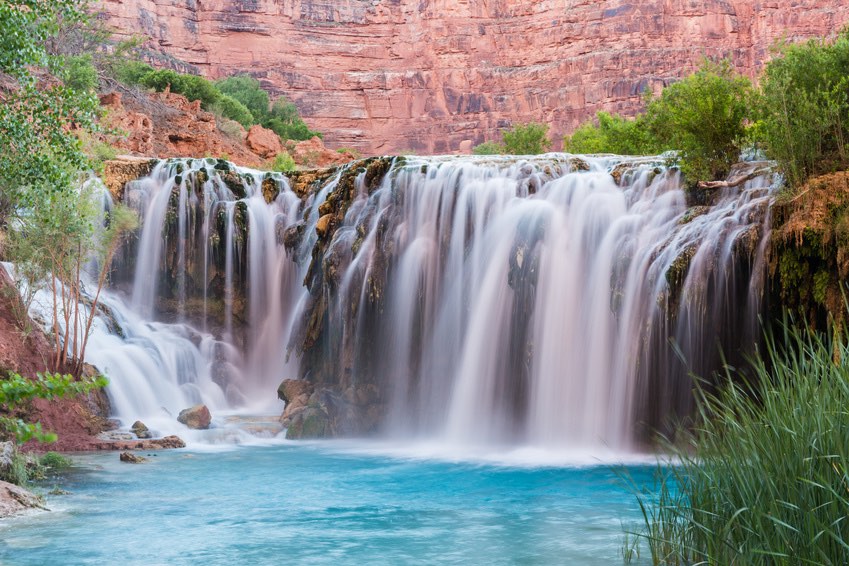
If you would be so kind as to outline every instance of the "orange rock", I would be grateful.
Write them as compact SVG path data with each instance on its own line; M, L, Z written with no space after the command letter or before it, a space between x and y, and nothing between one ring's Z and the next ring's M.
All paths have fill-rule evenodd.
M319 218L316 224L316 232L319 237L324 237L327 233L330 227L333 215L331 214L325 214Z
M403 149L429 153L455 152L462 140L498 139L500 129L517 122L540 121L549 124L556 147L561 136L600 110L631 114L642 107L641 95L646 88L655 90L692 71L703 57L731 57L737 69L753 77L769 57L769 47L781 37L797 41L816 36L832 36L849 21L845 0L712 1L626 0L587 1L493 0L486 2L451 2L444 0L301 0L297 2L247 1L175 2L171 0L115 0L98 3L110 25L126 37L144 34L151 38L146 47L177 59L212 79L248 71L273 92L284 94L297 105L310 128L323 132L328 145L353 147L367 154L390 154Z
M284 151L280 138L275 132L260 125L254 125L247 131L246 144L251 151L263 158L271 158Z
M341 152L327 148L321 139L316 136L308 140L298 142L294 147L291 153L297 164L312 168L321 168L333 165L346 163L357 158L354 154L349 151L343 151Z

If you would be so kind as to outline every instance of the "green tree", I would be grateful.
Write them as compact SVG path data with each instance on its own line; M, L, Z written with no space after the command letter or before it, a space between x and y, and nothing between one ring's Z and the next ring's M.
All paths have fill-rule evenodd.
M727 174L732 164L738 160L741 151L747 140L746 123L752 116L753 90L750 82L747 78L734 74L730 61L724 60L717 63L705 60L697 72L665 88L659 97L648 95L645 119L653 137L664 147L677 149L680 153L680 168L689 182L721 178Z
M224 94L212 109L216 112L224 117L237 122L247 129L256 123L256 119L250 110L246 106L236 99L231 96Z
M284 140L305 140L310 139L315 136L322 137L321 133L310 129L300 116L297 108L294 104L283 97L280 97L273 103L268 119L261 125L274 131Z
M491 141L486 141L472 148L472 153L475 155L501 155L506 153L504 145L500 143Z
M57 33L63 24L84 18L86 4L79 0L1 0L0 5L0 71L13 75L20 79L31 80L29 68L35 66L45 66L47 62L46 41Z
M502 133L503 143L506 153L516 155L534 155L544 153L550 149L551 143L547 136L549 127L544 124L531 122L526 124L518 124L507 130Z
M622 155L643 155L656 153L672 147L665 147L655 139L646 122L645 116L641 114L633 119L601 111L597 113L594 121L588 121L577 128L572 135L564 138L563 150L567 152L587 154L600 153L608 153Z
M813 40L801 45L783 45L778 48L779 55L767 65L762 82L761 108L764 117L760 126L768 154L778 161L791 185L801 185L809 176L849 166L849 151L846 146L849 141L849 27L833 42Z
M268 93L262 89L259 81L247 75L236 75L218 81L214 84L222 94L227 95L239 102L247 109L258 122L262 122L268 119L270 114L270 99Z

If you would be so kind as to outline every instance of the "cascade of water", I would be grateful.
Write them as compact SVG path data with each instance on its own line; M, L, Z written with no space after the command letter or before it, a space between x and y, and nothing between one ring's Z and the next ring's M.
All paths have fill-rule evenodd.
M147 376L149 392L113 393L120 416L140 409L123 405L120 396L173 397L175 388L199 392L223 405L249 405L272 399L279 380L301 376L345 391L368 385L379 389L388 434L439 436L457 442L526 442L548 446L632 446L640 426L658 428L674 410L685 410L691 397L688 372L704 373L719 368L719 345L727 357L754 340L763 284L770 178L763 176L714 196L712 206L688 207L678 173L663 166L662 159L584 158L553 154L536 158L406 158L375 184L364 171L342 188L339 172L318 191L303 197L291 190L285 177L229 167L219 172L207 160L162 161L148 178L129 184L126 199L144 217L135 256L132 304L139 320L122 313L121 327L156 316L166 320L175 314L223 339L195 332L186 325L149 324L143 327L165 333L172 344L191 343L192 355L163 352L158 339L137 335L153 358L165 361L143 373L178 375L164 385ZM345 204L328 237L325 201L344 192ZM91 359L107 357L108 344L98 342ZM272 200L262 187L269 181L277 187ZM296 244L283 243L293 233ZM123 313L120 302L109 306Z

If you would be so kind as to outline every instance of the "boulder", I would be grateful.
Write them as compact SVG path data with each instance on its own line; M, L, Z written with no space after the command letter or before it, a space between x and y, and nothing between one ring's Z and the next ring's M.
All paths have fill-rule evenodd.
M7 517L26 510L35 508L39 509L46 510L40 498L27 490L13 484L8 483L4 481L0 481L0 518Z
M246 144L251 151L263 158L271 158L283 152L284 148L279 137L275 132L260 125L254 125L249 130L245 140Z
M323 408L307 407L300 412L293 418L291 423L287 430L286 439L316 439L325 438L333 436L332 424L328 414Z
M132 453L132 452L125 451L121 452L119 458L121 462L137 464L147 461L147 459Z
M278 398L288 403L290 403L302 395L307 395L308 398L313 393L313 384L305 380L295 379L287 379L282 381L277 390Z
M201 404L182 410L176 419L181 423L192 429L208 429L211 422L211 415L206 405Z
M152 438L152 435L148 428L142 421L137 421L132 424L131 431L140 439L148 439Z

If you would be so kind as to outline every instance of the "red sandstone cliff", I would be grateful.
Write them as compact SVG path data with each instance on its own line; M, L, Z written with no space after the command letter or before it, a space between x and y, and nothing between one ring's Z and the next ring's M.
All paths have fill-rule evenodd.
M425 152L453 152L465 138L477 142L497 136L498 129L514 121L543 121L551 125L555 140L599 109L629 113L640 107L639 95L646 87L656 88L691 70L702 56L730 56L741 71L753 75L768 56L769 48L779 36L794 40L836 33L849 19L847 0L601 0L100 0L109 23L125 34L144 33L152 39L149 46L211 78L248 71L273 91L294 99L310 127L326 132L325 139L331 146L351 146L372 154L408 149Z

